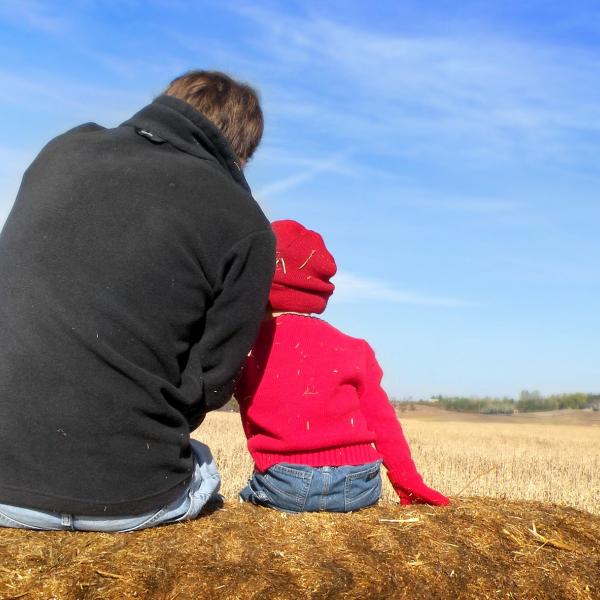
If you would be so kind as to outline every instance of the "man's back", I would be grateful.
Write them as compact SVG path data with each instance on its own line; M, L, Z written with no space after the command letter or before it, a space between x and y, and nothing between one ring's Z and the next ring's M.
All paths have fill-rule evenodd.
M89 123L51 141L28 170L14 207L0 237L0 325L2 332L0 353L0 502L82 514L128 514L160 506L182 492L193 467L188 433L206 410L223 403L229 395L228 382L240 359L223 342L234 339L233 349L250 345L256 327L239 319L240 310L253 322L264 304L273 262L273 241L267 222L213 131L214 127L183 101L163 96L118 129L105 129ZM241 266L250 262L258 279L250 286L239 277Z

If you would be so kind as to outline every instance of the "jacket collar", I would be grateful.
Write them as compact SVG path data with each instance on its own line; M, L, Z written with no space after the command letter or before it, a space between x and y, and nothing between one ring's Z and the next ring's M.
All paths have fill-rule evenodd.
M242 171L237 158L228 142L218 128L201 113L188 103L172 96L161 95L120 126L133 126L140 134L157 143L165 141L182 151L206 159L212 157L232 178L246 190L250 190Z

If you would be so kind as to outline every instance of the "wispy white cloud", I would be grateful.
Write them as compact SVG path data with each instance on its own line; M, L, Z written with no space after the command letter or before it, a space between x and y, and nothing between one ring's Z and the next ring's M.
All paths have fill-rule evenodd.
M13 204L23 173L30 163L35 155L35 151L27 152L29 151L17 150L0 144L0 230Z
M96 120L104 124L115 125L131 115L131 110L136 110L151 98L148 89L134 92L114 86L97 84L88 80L77 80L60 75L50 74L40 71L29 71L27 76L0 69L0 101L12 106L32 108L32 96L36 99L35 110L51 112L61 116L68 114L73 126L82 120Z
M8 168L12 169L16 165L20 165L31 159L32 156L30 152L16 149L0 144L0 165L4 168Z
M437 307L466 307L472 304L455 298L417 293L410 291L399 290L387 283L379 280L369 278L346 271L339 271L335 277L334 282L336 287L334 297L336 302L358 302L362 301L377 302L385 302Z
M260 146L260 152L261 160L274 165L278 168L282 166L300 168L309 168L322 166L325 161L328 165L326 171L348 176L354 176L356 175L353 163L351 161L351 154L350 150L336 155L327 160L320 159L302 154L287 146L282 139L277 145L268 142Z
M466 195L462 197L449 196L439 192L433 193L412 188L403 188L394 190L403 205L409 205L416 208L423 208L437 212L452 212L486 216L516 215L525 209L524 203L513 200L478 197L473 198Z
M417 211L426 213L432 219L446 226L448 217L458 221L476 222L478 227L491 227L496 231L500 229L526 229L547 232L551 230L557 233L553 216L546 205L544 210L539 210L535 200L523 193L517 193L514 198L472 196L465 192L463 196L438 190L429 190L425 188L409 187L397 187L392 192L388 191L385 202L393 202L395 206L407 207L413 212Z
M266 80L283 82L275 93L269 93L272 111L290 111L295 118L302 111L322 127L354 139L369 139L371 147L385 146L388 151L418 155L449 152L492 160L521 158L551 157L567 162L576 154L593 158L595 144L580 133L600 135L600 87L594 82L600 63L597 53L584 48L502 35L470 22L462 28L446 32L385 34L356 25L352 26L309 15L295 16L247 4L234 4L229 7L258 26L254 49L263 60L254 58L254 71ZM340 110L342 104L348 108L342 115ZM315 78L323 85L315 87Z
M261 187L255 191L255 196L260 199L267 199L278 194L288 191L308 181L313 179L322 173L328 172L341 173L347 173L342 167L343 161L347 153L345 153L326 160L319 161L311 160L304 160L305 168L297 173L274 181Z
M513 201L494 200L478 199L464 199L462 200L451 200L447 202L442 202L441 207L449 210L469 213L491 215L513 213L523 206ZM440 208L440 204L437 204L436 208Z
M65 33L70 27L70 21L62 15L57 15L52 9L52 3L46 3L35 0L3 0L0 4L0 20L17 27L37 30L46 33L55 35Z

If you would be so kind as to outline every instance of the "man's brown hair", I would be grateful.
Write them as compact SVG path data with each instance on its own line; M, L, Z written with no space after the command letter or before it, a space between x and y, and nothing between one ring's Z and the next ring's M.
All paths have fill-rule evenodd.
M219 128L232 147L239 159L244 162L252 156L261 139L264 125L262 112L256 91L248 85L236 81L224 73L214 71L192 70L173 80L165 91L165 94L176 97L189 103Z

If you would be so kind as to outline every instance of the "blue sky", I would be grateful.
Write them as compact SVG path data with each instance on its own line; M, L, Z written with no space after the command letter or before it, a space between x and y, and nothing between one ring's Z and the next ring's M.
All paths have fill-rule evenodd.
M166 0L83 0L65 1L0 0L0 224L9 212L23 171L48 138L87 120L114 127L151 100L175 76L192 67L221 69L259 88L267 120L264 141L246 172L255 196L271 219L293 218L322 233L338 263L337 290L325 315L334 325L371 342L385 371L384 384L392 396L420 398L435 394L516 395L523 388L545 392L600 391L599 361L600 319L600 197L600 4L596 1L399 1L214 2Z

